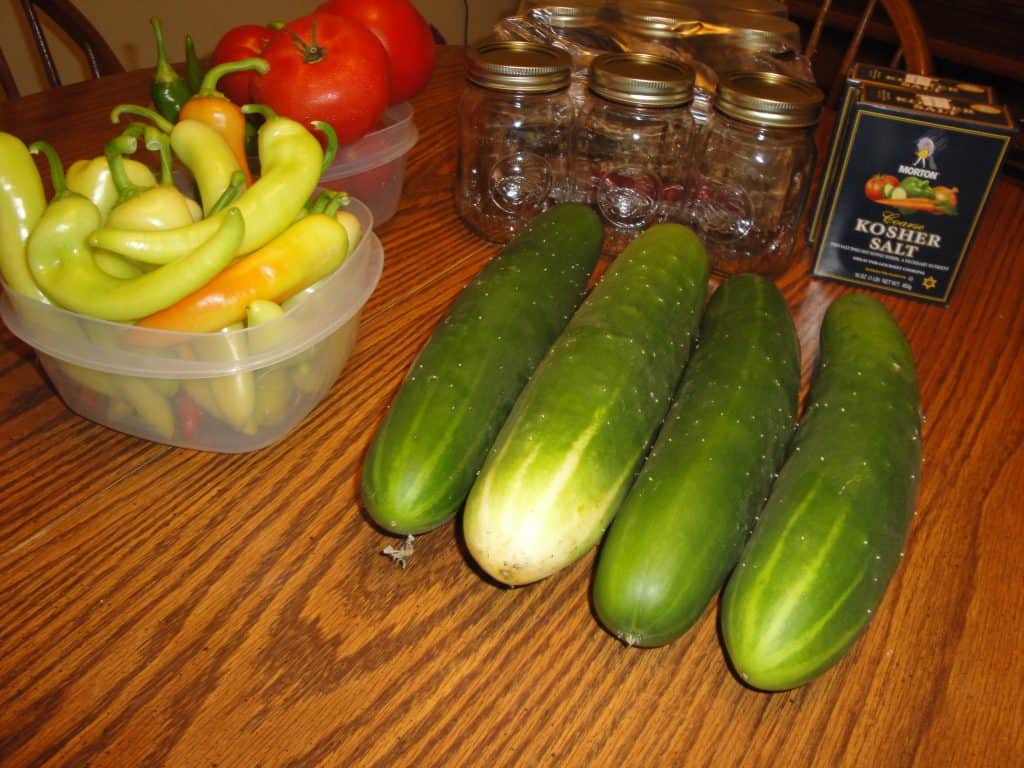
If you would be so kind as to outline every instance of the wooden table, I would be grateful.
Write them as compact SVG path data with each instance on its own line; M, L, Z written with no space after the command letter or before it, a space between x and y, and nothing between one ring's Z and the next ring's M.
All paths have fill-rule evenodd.
M924 481L904 560L869 630L837 667L805 687L773 696L747 689L729 672L716 629L716 605L677 643L655 650L627 649L599 627L587 601L594 554L544 582L514 590L495 587L469 563L454 522L418 539L406 570L379 553L391 540L367 523L358 498L360 462L371 436L413 357L461 288L498 248L469 234L454 212L455 102L462 87L461 50L443 49L431 86L414 103L420 140L410 155L400 213L378 230L386 251L384 277L365 310L356 352L325 400L282 442L251 455L223 455L168 448L105 429L72 414L55 395L27 347L0 329L0 765L11 766L548 766L1007 766L1024 764L1024 541L1020 524L1024 483L1024 312L1024 190L1005 180L998 184L949 309L882 296L908 335L917 359L926 420ZM147 73L131 73L0 105L0 127L27 140L48 139L70 160L95 154L112 131L106 112L119 101L145 101ZM809 279L805 260L780 280L800 331L807 383L823 309L846 288Z

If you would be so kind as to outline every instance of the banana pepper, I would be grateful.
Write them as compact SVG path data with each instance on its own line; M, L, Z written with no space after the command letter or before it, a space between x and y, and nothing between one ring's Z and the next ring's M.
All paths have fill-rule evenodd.
M245 223L245 233L237 254L244 255L253 252L283 232L304 208L319 180L325 155L318 140L301 123L270 113L259 131L259 154L263 173L237 200L234 207L240 212ZM89 244L149 263L168 263L187 255L208 239L220 228L225 214L221 212L188 226L163 231L125 230L104 226L89 236ZM328 132L328 143L336 149L336 139Z
M34 160L25 144L18 138L8 133L0 132L0 274L11 289L42 301L47 301L32 277L26 261L26 243L32 230L36 225L46 208L46 199L42 181Z
M118 201L119 193L111 174L107 158L104 154L92 159L75 161L68 168L66 174L66 185L68 189L89 199L98 207L104 220ZM149 166L130 158L123 158L123 169L130 182L140 188L154 187L157 181Z
M247 71L254 71L265 75L269 70L269 65L266 60L258 58L247 58L216 65L207 72L197 93L182 107L179 118L195 120L208 126L220 133L229 146L246 178L246 185L252 184L252 177L248 164L245 145L246 135L246 117L241 108L216 89L217 81L224 75Z
M289 375L283 364L276 364L256 373L254 389L255 394L254 411L254 419L259 426L270 426L281 420L294 396ZM278 303L265 300L255 300L246 307L246 327L251 328L282 318L285 311ZM258 352L260 344L257 340L265 337L255 335L251 344Z
M151 126L140 127L148 148L157 150L161 156L161 183L143 189L132 182L126 172L123 155L134 152L138 145L136 131L124 134L107 144L106 154L112 178L118 191L118 201L106 219L106 226L154 230L175 228L191 224L202 218L202 212L198 205L175 187L171 173L170 149L166 135Z
M336 269L348 255L349 245L346 229L333 213L329 212L306 215L268 244L234 263L199 289L167 308L141 319L138 323L139 327L192 332L214 332L245 319L247 307L257 300L281 302L319 280Z
M169 306L202 286L232 261L245 229L241 216L235 209L229 209L220 221L216 232L186 257L135 277L123 279L112 276L97 266L87 237L100 225L101 216L97 207L89 200L67 190L59 159L51 147L38 141L33 147L46 153L51 165L51 180L56 194L43 213L27 241L27 256L29 268L37 284L54 303L73 311L113 321L131 321Z
M197 120L181 119L173 125L151 110L142 106L130 104L120 104L111 111L111 121L117 123L125 114L148 119L156 129L168 136L171 148L191 174L198 190L204 212L209 215L213 206L229 185L233 174L242 171L238 160L225 138L214 128ZM243 181L248 187L247 177L243 171Z

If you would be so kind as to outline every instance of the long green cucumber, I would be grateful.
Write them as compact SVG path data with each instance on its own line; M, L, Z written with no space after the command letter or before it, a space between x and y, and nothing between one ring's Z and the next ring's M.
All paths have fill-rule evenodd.
M692 231L674 223L651 226L623 251L572 318L522 392L500 432L468 497L463 523L466 544L475 561L494 578L511 586L543 579L579 558L596 543L619 506L670 404L689 354L702 312L708 282L708 265L703 245Z
M753 275L741 275L725 281L715 292L705 311L696 352L686 368L680 389L650 453L601 546L592 591L595 611L603 625L628 645L659 646L678 638L697 620L736 562L786 452L795 424L800 384L799 345L786 303L772 281Z
M370 517L386 530L401 535L427 532L451 518L463 503L487 451L521 389L580 302L600 254L603 235L599 217L587 206L565 203L543 212L500 251L462 291L413 363L370 446L362 469L361 492Z
M912 351L896 321L881 303L866 295L848 294L834 301L826 312L820 332L820 355L806 410L759 522L724 591L721 618L722 636L735 671L751 686L767 690L785 690L809 681L839 661L868 624L900 560L915 503L921 463L919 399Z

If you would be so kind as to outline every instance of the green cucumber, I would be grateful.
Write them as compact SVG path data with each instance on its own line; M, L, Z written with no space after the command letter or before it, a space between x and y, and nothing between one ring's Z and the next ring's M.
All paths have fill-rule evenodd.
M809 396L809 404L758 524L725 588L721 616L722 635L734 670L752 687L767 690L785 690L806 683L833 665L843 656L869 622L899 562L915 503L921 460L919 399L912 352L896 321L881 303L866 295L848 294L831 303L821 326L819 362Z
M697 350L688 366L675 401L640 474L614 520L600 551L592 590L595 611L604 626L628 645L659 646L678 638L697 620L736 562L786 452L795 423L800 384L799 345L786 302L772 281L753 275L741 275L725 281L714 293L704 314Z
M669 405L688 358L704 304L709 268L703 244L691 230L676 224L658 224L645 231L623 251L569 322L522 392L500 432L468 497L463 523L466 546L477 563L492 577L511 586L540 580L578 559L597 542L624 497Z
M362 497L371 518L389 532L401 535L424 533L448 521L461 507L492 441L520 391L581 300L601 252L603 234L599 218L589 207L566 202L539 215L495 256L460 294L415 360L372 442L364 462L361 483Z

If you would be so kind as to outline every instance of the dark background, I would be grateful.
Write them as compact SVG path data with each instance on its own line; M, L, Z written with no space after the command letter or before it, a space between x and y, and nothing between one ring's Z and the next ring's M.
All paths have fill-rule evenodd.
M1024 0L917 0L913 3L928 37L934 61L935 75L993 86L998 99L1009 106L1020 129L1024 110ZM822 36L818 52L814 58L814 68L826 93L832 84L832 76L837 73L851 33L864 5L863 0L833 0L829 24ZM880 2L857 60L888 65L896 49L897 38ZM805 40L818 11L819 3L813 1L787 0L791 18L802 26ZM1019 130L1005 167L1007 173L1024 179L1024 133Z

